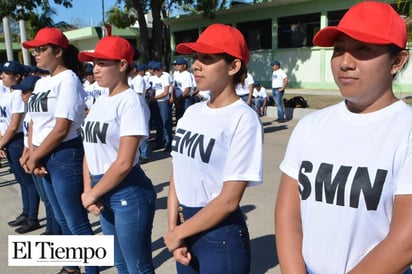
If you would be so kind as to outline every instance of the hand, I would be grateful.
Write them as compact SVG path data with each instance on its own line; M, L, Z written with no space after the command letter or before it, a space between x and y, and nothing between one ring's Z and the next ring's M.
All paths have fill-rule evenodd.
M7 158L7 154L5 150L3 149L1 149L0 152L0 158L5 159Z
M87 209L90 213L96 216L98 216L103 209L103 205L99 203L95 203L95 204L90 205Z
M92 194L91 188L90 190L83 192L81 196L82 203L84 208L86 208L86 209L93 204L94 204L98 201L96 200L99 198Z
M183 265L189 265L191 258L191 254L186 246L182 246L173 251L173 253L175 260Z
M30 157L26 160L24 170L25 168L26 173L33 173L36 168L40 168L40 167L37 160L36 160L31 157Z
M48 173L45 167L44 166L40 166L42 167L35 168L32 173L36 176L41 177L45 176Z
M173 252L178 248L184 245L184 241L178 237L176 230L177 227L173 228L175 229L169 231L163 236L164 240L164 242L170 252Z

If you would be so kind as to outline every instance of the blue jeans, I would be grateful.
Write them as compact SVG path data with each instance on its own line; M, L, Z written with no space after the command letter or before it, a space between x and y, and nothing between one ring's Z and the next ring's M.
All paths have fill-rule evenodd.
M168 100L164 100L166 101L158 101L159 109L163 127L163 139L164 145L166 149L170 149L171 148L172 136L172 121L171 108L170 104Z
M82 206L81 197L83 190L83 171L82 166L84 153L81 138L80 137L61 143L52 153L42 160L48 172L46 176L42 177L45 190L47 196L53 209L54 215L62 230L62 235L94 235L89 222L87 210ZM99 268L96 266L85 266L86 274L99 273Z
M34 183L41 200L42 200L45 208L46 216L46 234L51 235L61 235L61 229L54 216L53 210L51 206L50 202L46 194L42 178L34 175L32 175Z
M119 274L155 273L152 258L151 236L155 209L156 194L151 181L145 174L139 165L136 165L122 182L115 188L103 195L99 200L105 208L101 211L100 220L104 235L114 235L114 262ZM95 186L104 175L92 176L92 185Z
M250 262L251 262L249 233L241 211L239 208L218 225L218 226L185 239L185 242L192 256L189 266L185 266L179 263L176 264L178 274L196 274L203 273L226 274L246 274L250 273ZM193 208L181 206L183 210L180 212L185 220L196 214L201 208Z
M19 159L22 154L24 147L23 137L23 133L17 133L12 140L8 143L6 147L9 164L17 182L20 184L21 195L23 208L22 212L28 215L28 218L33 221L38 221L38 214L40 199L38 193L31 175L27 173L23 169L20 164Z
M284 90L280 92L277 92L277 88L272 88L272 95L276 105L277 109L277 113L278 117L276 117L280 120L284 120L285 118L283 103L283 100Z
M149 101L150 117L150 129L153 128L156 130L156 137L155 142L157 146L163 146L163 126L162 119L160 115L159 105L157 101L155 100L151 100L153 101Z
M264 111L262 109L263 103L265 102L265 98L261 97L257 97L259 98L254 98L253 103L253 107L259 115L263 115L264 113Z

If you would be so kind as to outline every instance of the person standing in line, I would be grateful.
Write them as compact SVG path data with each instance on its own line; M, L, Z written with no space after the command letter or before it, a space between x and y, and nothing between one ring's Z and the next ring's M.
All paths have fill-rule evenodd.
M145 174L139 164L139 145L142 139L147 138L149 134L148 122L150 113L147 105L143 97L138 95L128 86L127 78L133 58L134 50L131 44L126 40L117 36L109 36L100 40L97 44L94 52L80 52L78 58L82 61L94 61L94 75L100 85L109 88L109 95L97 101L91 109L82 127L85 152L84 165L84 192L82 196L83 206L96 215L100 215L100 220L104 235L114 235L114 247L115 265L119 274L154 273L151 246L151 235L155 209L156 194L151 181ZM99 130L104 128L97 137L95 133L97 129L94 125L100 125Z
M280 62L276 60L271 63L271 66L273 70L272 77L272 96L277 108L277 120L275 121L281 122L285 122L285 116L283 102L283 98L285 91L285 89L288 83L288 78L285 72L281 69L281 65Z
M30 49L38 67L50 71L50 77L46 77L37 83L28 103L28 109L31 120L29 135L30 145L29 157L23 165L26 171L42 177L46 193L52 206L55 217L61 227L63 235L94 235L93 231L89 222L87 210L82 207L81 196L83 189L83 158L84 152L81 138L79 131L85 116L85 94L81 81L84 77L83 64L77 59L78 49L70 44L66 36L58 28L44 28L39 30L33 40L23 42L23 47ZM76 266L63 266L59 274L75 273L80 274L80 269ZM85 266L86 274L99 273L99 268L95 266Z
M337 104L306 116L299 121L292 134L283 160L280 165L282 172L275 210L275 224L277 252L282 273L346 273L350 274L381 273L411 273L412 255L412 152L412 107L396 97L393 91L393 83L396 76L408 63L407 34L405 22L389 3L366 1L352 6L345 14L337 26L326 27L318 32L313 40L315 46L332 47L331 68L334 79L344 100Z
M186 59L180 57L175 60L174 63L176 71L173 75L174 75L173 82L175 103L176 109L176 120L179 120L183 115L185 111L189 106L193 104L192 91L193 84L192 83L192 78L191 74L187 69L188 65Z
M21 195L23 208L21 213L15 220L8 222L9 226L16 227L15 232L22 234L38 229L40 225L38 218L38 214L40 199L31 175L26 173L20 164L19 159L23 152L24 145L23 122L24 116L26 111L24 103L21 97L21 89L16 89L16 85L22 81L24 76L24 66L16 61L7 61L2 68L1 78L8 92L0 95L0 109L2 110L0 116L0 153L2 157L6 157L17 182L20 184Z
M199 90L210 90L210 101L197 103L188 108L183 116L178 122L172 146L173 167L168 196L168 232L163 236L167 247L177 261L177 270L178 274L195 273L238 274L250 273L250 242L248 229L239 205L246 187L262 184L263 148L263 131L261 121L254 111L236 95L235 88L246 72L246 66L249 60L248 48L241 32L235 28L222 24L212 24L204 30L196 42L178 44L176 50L182 54L194 54L193 71ZM193 140L190 145L186 140Z
M145 78L144 78L146 70L146 66L143 64L136 64L135 68L136 70L136 76L131 80L132 86L130 86L146 103L148 106L148 100L146 96L146 92L148 88L147 85ZM140 156L140 162L138 163L142 164L147 163L149 160L149 149L148 138L143 138L141 141L139 148ZM147 122L148 124L148 129L150 126L150 118ZM149 130L149 136L147 137L150 137L150 132Z
M45 191L42 178L34 175L31 175L40 198L43 202L45 208L46 218L46 230L41 235L61 235L61 229L54 216L53 210L50 203ZM30 97L37 81L42 77L38 76L29 75L24 77L23 81L19 84L12 86L12 88L21 90L21 95L23 102L27 105ZM27 112L23 121L24 147L23 152L19 159L20 164L22 168L27 159L29 155L29 145L28 134L30 122L30 116Z
M172 82L169 74L164 72L162 64L159 62L155 62L152 66L154 75L149 79L152 84L152 88L154 92L154 99L156 100L159 107L159 110L163 131L159 133L163 133L162 138L163 136L161 147L164 147L164 151L169 152L171 151L172 133L172 117L170 99L170 89ZM154 149L161 149L158 147Z
M253 87L254 81L253 77L247 70L242 78L241 82L236 85L236 94L246 103L253 108L252 103L253 105L253 99L252 101L253 95Z
M109 92L107 88L101 87L98 84L94 78L93 71L93 65L89 63L84 63L85 73L85 78L83 83L83 87L85 92L86 115L92 106L100 96L107 96Z

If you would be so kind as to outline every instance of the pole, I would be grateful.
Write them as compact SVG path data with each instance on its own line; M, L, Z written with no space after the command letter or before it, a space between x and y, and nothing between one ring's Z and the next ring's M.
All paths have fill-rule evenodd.
M12 42L10 32L10 27L8 17L3 17L3 27L5 39L6 52L7 56L7 60L10 61L14 60L13 52L12 47Z
M27 35L26 30L25 21L21 19L20 21L19 19L20 34L21 38L21 42L27 41ZM23 62L24 64L29 66L31 65L31 61L29 52L27 49L22 47L23 57Z

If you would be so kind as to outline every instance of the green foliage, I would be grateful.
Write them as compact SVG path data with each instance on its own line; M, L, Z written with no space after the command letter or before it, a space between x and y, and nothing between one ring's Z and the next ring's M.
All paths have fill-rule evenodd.
M0 18L7 16L18 20L21 19L28 20L31 14L35 9L40 8L46 9L51 7L48 0L33 0L29 1L25 0L0 0ZM72 0L53 0L54 3L58 5L62 5L67 8L72 7Z

